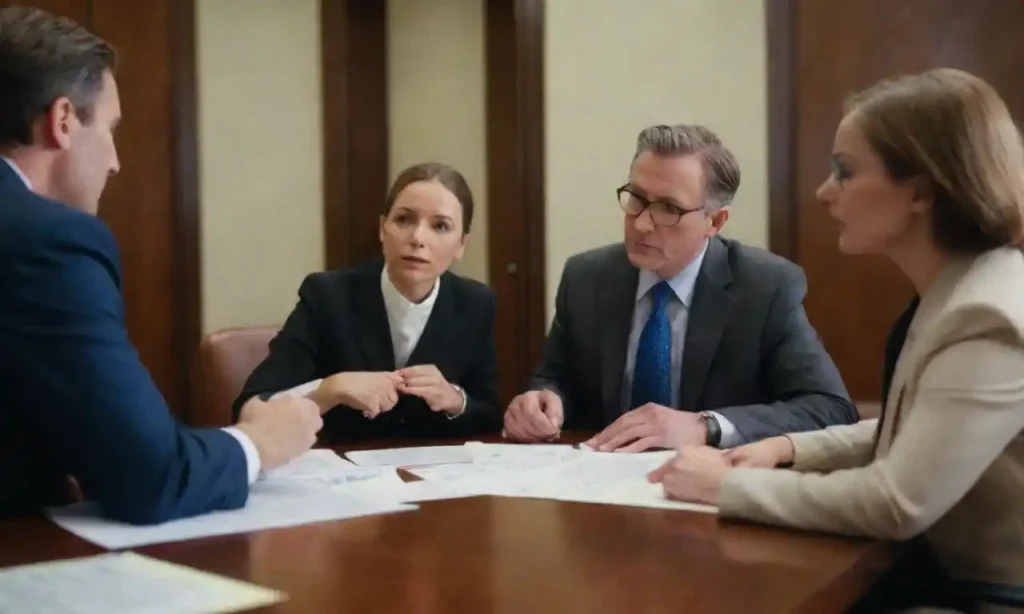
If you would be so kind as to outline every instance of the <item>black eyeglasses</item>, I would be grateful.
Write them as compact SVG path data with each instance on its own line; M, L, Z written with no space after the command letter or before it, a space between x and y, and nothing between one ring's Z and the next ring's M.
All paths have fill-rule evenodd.
M653 223L657 226L668 227L676 225L685 214L704 210L700 208L687 209L672 203L656 200L652 201L643 196L631 190L629 185L617 188L616 192L620 206L625 213L632 216L638 216L646 210L650 211Z

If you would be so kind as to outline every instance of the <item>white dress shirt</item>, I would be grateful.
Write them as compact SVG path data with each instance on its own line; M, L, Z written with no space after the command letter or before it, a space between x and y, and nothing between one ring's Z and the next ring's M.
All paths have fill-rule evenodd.
M390 331L395 367L400 369L405 367L428 322L439 292L440 277L435 283L431 291L425 299L419 303L411 302L401 294L390 279L386 266L382 269L380 284ZM305 396L315 390L322 382L320 378L274 394L271 398L278 398L284 396Z
M242 431L233 426L222 429L236 439L242 448L246 457L248 480L249 484L255 482L259 475L261 467L261 463L258 451L255 445L249 437ZM0 160L7 164L21 179L27 187L31 190L33 189L31 183L21 169L11 160L4 156L0 156Z
M679 409L680 390L684 348L690 307L696 282L707 248L706 242L704 248L684 270L671 279L666 280L673 292L666 307L671 329L671 386L674 409ZM631 410L633 374L640 335L651 313L652 301L649 291L663 280L650 270L640 270L633 319L627 347L626 363L624 371L621 403L625 411ZM739 436L734 426L727 418L716 412L711 412L718 419L721 429L720 448L731 447L738 443Z
M396 368L400 369L405 367L426 326L436 302L440 284L440 278L435 282L431 291L425 299L419 303L414 303L405 298L393 284L384 266L381 276L381 287L389 325Z

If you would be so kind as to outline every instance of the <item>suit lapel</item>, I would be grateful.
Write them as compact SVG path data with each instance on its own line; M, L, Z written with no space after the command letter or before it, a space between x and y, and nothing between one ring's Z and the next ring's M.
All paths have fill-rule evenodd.
M387 314L380 285L380 276L383 266L382 262L376 265L362 268L354 280L355 284L351 297L353 304L353 319L352 332L356 339L366 363L366 371L391 371L395 370L394 354Z
M434 364L443 372L442 364L444 357L452 355L451 348L447 346L454 338L451 332L456 326L454 290L450 279L445 279L446 275L440 279L440 285L434 306L427 321L426 325L408 360L408 365Z
M636 300L635 295L640 272L628 261L624 250L617 255L607 281L603 286L599 303L604 313L598 316L598 323L604 323L601 345L601 398L607 424L622 414L622 388L628 343Z
M692 411L696 410L712 361L716 353L721 336L731 317L736 300L735 294L729 289L732 279L727 256L727 249L721 241L713 238L710 242L695 286L687 321L680 387L680 409Z
M906 408L905 394L910 394L910 405L916 395L915 380L919 375L919 363L930 350L932 343L928 338L935 318L944 308L962 276L972 262L972 258L958 258L947 264L920 298L906 323L905 339L898 353L892 378L879 422L875 453L876 457L887 455L901 424Z

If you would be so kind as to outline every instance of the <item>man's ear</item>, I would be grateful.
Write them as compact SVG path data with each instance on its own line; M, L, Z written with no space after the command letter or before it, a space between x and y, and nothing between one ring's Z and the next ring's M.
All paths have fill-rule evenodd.
M706 235L709 238L716 235L721 231L728 219L730 214L730 206L723 206L709 215L710 222Z
M65 150L70 149L72 133L80 123L73 104L68 97L62 97L55 100L45 114L42 124L43 131L42 138L45 146Z

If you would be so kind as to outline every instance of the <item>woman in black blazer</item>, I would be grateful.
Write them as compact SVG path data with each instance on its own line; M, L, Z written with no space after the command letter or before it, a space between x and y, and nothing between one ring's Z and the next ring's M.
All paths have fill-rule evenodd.
M461 173L444 164L428 163L409 167L397 177L386 198L379 231L384 257L356 268L310 274L300 286L298 303L277 336L272 340L268 357L252 372L233 408L236 417L248 399L279 394L304 395L316 401L325 413L321 440L333 441L395 437L430 437L463 436L501 430L495 390L496 362L494 343L495 295L489 287L448 272L449 266L463 255L473 215L473 196Z

